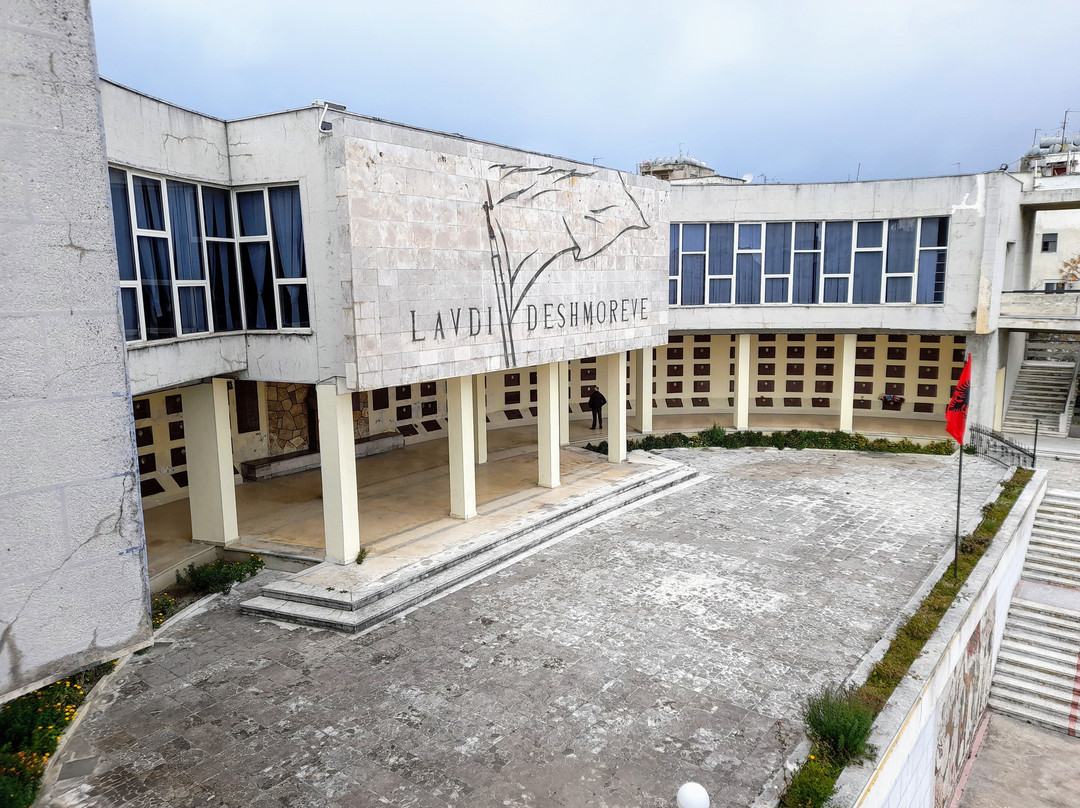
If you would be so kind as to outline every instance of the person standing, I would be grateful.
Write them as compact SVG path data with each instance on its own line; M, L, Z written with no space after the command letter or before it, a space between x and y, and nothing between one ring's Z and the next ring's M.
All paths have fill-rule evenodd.
M588 400L588 404L592 412L593 419L591 429L602 429L602 408L606 403L606 397L595 387Z

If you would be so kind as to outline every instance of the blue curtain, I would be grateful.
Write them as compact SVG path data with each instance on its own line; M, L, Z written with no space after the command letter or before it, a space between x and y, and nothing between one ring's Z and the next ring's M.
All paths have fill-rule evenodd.
M792 296L792 303L808 304L817 303L817 290L819 270L819 255L815 253L796 253L794 257Z
M269 244L262 242L241 244L241 264L246 320L248 329L273 329L277 328L274 295L274 283L271 274Z
M890 220L888 227L888 243L886 263L886 273L912 273L915 269L915 241L917 220L913 218Z
M682 257L682 282L681 305L703 305L705 290L705 255L684 255Z
M922 226L920 240L920 247L946 247L948 244L949 217L922 218Z
M145 339L150 340L168 338L176 336L169 264L167 239L141 236L138 239L138 253L142 276L143 309L146 328Z
M681 248L682 252L704 252L706 240L706 224L684 224L682 228L682 241Z
M132 281L136 279L129 204L126 173L113 167L109 169L111 199L114 223L114 234L117 248L120 279Z
M787 303L788 278L772 278L766 277L765 284L765 303Z
M731 302L731 293L732 281L730 277L724 278L709 278L709 302L713 304L722 304Z
M201 235L198 216L197 187L187 183L176 182L169 180L167 184L167 191L177 280L200 280L204 278L201 249Z
M846 274L850 272L851 262L851 250L852 222L848 221L826 222L825 230L824 253L824 262L823 273L828 274Z
M708 275L729 275L733 274L734 248L734 223L720 223L709 225L709 254Z
M278 278L306 278L306 271L299 187L294 186L269 188L269 200Z
M757 253L743 253L736 256L736 275L735 304L760 304L761 255Z
M916 295L916 303L942 303L944 298L945 275L946 269L946 250L920 250Z
M251 192L240 192L236 194L241 236L262 236L267 235L263 191L253 191Z
M679 273L679 224L670 224L669 259L669 277L677 277ZM668 301L673 303L676 301Z
M911 302L912 281L911 277L902 276L900 277L888 277L886 281L886 303L907 303Z
M232 229L230 199L229 192L223 189L208 187L203 186L203 201L206 235L210 237L225 238L232 238L233 234Z
M160 183L156 180L133 175L133 185L136 213L136 219L139 229L165 231Z
M794 246L796 250L819 250L821 245L820 243L821 235L821 223L817 222L796 222L795 229Z
M765 274L788 274L790 265L791 247L791 223L767 223L766 228L765 255Z
M120 295L123 317L125 340L137 340L141 337L138 316L137 289L133 288L120 288Z
M208 322L204 287L182 287L178 288L180 307L181 330L183 334L203 332L208 330Z
M309 320L307 300L307 289L305 284L284 284L279 286L282 328L305 328L309 326Z
M882 253L878 251L872 252L855 252L852 296L852 303L873 304L880 303L881 287L881 275Z
M215 331L233 331L242 329L241 302L237 272L234 244L223 242L207 242L207 248L211 294Z
M848 278L835 278L825 277L823 280L822 303L847 303Z

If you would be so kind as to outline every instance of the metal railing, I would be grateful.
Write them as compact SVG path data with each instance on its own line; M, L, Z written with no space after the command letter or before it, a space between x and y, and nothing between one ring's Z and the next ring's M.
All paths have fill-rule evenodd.
M1038 422L1036 422L1035 443L1032 447L1028 447L990 429L974 424L969 425L968 445L974 446L977 454L987 457L1006 466L1016 466L1030 468L1035 468L1038 433Z

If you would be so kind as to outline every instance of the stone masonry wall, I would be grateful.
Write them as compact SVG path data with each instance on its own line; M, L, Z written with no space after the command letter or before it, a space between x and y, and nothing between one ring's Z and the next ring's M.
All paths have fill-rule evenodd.
M117 260L111 217L91 22L86 2L13 0L4 4L0 33L4 46L0 61L0 297L0 446L4 447L0 465L0 573L0 701L145 644L151 639L148 581L131 412L117 298Z
M312 394L309 384L267 382L266 387L267 411L270 455L274 455L310 449L310 435L307 399Z

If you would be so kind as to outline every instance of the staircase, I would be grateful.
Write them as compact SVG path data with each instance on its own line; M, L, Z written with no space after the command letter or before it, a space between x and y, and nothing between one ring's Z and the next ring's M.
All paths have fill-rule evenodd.
M351 633L368 630L451 589L466 584L492 569L511 562L527 552L559 538L574 529L593 524L603 516L694 480L700 476L694 469L669 461L658 468L578 497L547 513L542 513L433 556L423 559L378 580L365 582L349 589L324 586L319 578L321 565L297 573L289 578L263 586L260 595L241 604L241 611L247 614Z
M1080 611L1014 596L1011 604L988 703L997 711L1048 728L1076 736L1080 711ZM1036 516L1022 577L1026 581L1080 591L1080 494L1053 490L1047 493Z
M1076 364L1069 362L1025 360L1021 366L1003 423L1003 432L1033 433L1038 419L1040 432L1067 438L1071 417L1061 418L1071 405Z

